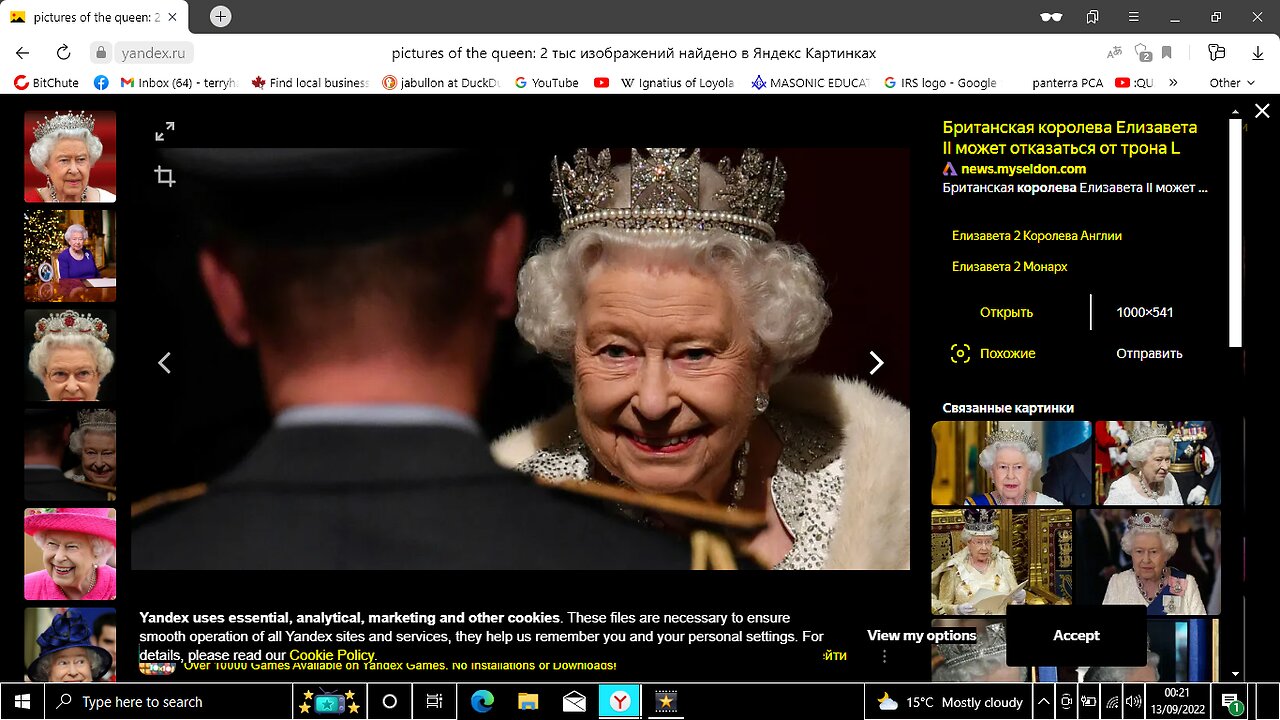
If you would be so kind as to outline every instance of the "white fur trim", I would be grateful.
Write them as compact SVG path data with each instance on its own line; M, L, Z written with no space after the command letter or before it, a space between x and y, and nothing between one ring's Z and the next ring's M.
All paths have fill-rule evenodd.
M817 418L843 431L843 456L846 475L839 520L829 546L825 569L908 569L910 553L909 440L909 409L859 380L794 373L770 388L771 403L782 409ZM511 468L564 437L574 428L573 406L568 406L552 417L508 433L491 446L496 462Z

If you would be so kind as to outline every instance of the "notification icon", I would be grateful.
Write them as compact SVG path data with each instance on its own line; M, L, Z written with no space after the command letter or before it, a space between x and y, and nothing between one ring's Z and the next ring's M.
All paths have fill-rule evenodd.
M1115 88L1129 88L1131 84L1131 81L1129 77L1115 77Z
M596 77L594 80L594 88L608 88L610 85L610 79L607 77Z

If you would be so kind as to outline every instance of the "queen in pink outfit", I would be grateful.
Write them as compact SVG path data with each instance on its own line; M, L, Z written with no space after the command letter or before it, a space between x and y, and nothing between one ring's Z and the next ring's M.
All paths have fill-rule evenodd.
M26 575L24 579L24 595L27 600L70 601L112 600L116 597L116 571L107 563L115 553L116 527L109 508L28 508L24 523L24 532L32 536L43 555L44 569Z

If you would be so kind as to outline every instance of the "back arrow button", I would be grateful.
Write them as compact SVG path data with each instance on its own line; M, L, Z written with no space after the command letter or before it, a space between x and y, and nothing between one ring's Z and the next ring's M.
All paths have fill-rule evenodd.
M18 59L24 59L26 55L28 55L30 51L26 51L23 47L19 47L15 54L20 58Z
M171 353L166 352L164 356L158 361L158 364L163 371L167 374L171 374L171 370L164 365L165 361L170 357Z

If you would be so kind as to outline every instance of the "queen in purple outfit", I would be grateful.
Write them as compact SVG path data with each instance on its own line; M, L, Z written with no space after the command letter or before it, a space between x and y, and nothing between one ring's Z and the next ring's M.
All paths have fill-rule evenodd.
M87 279L100 277L97 268L93 255L84 246L88 236L88 231L83 225L73 224L68 227L64 235L65 242L69 246L57 255L57 261L60 279Z

